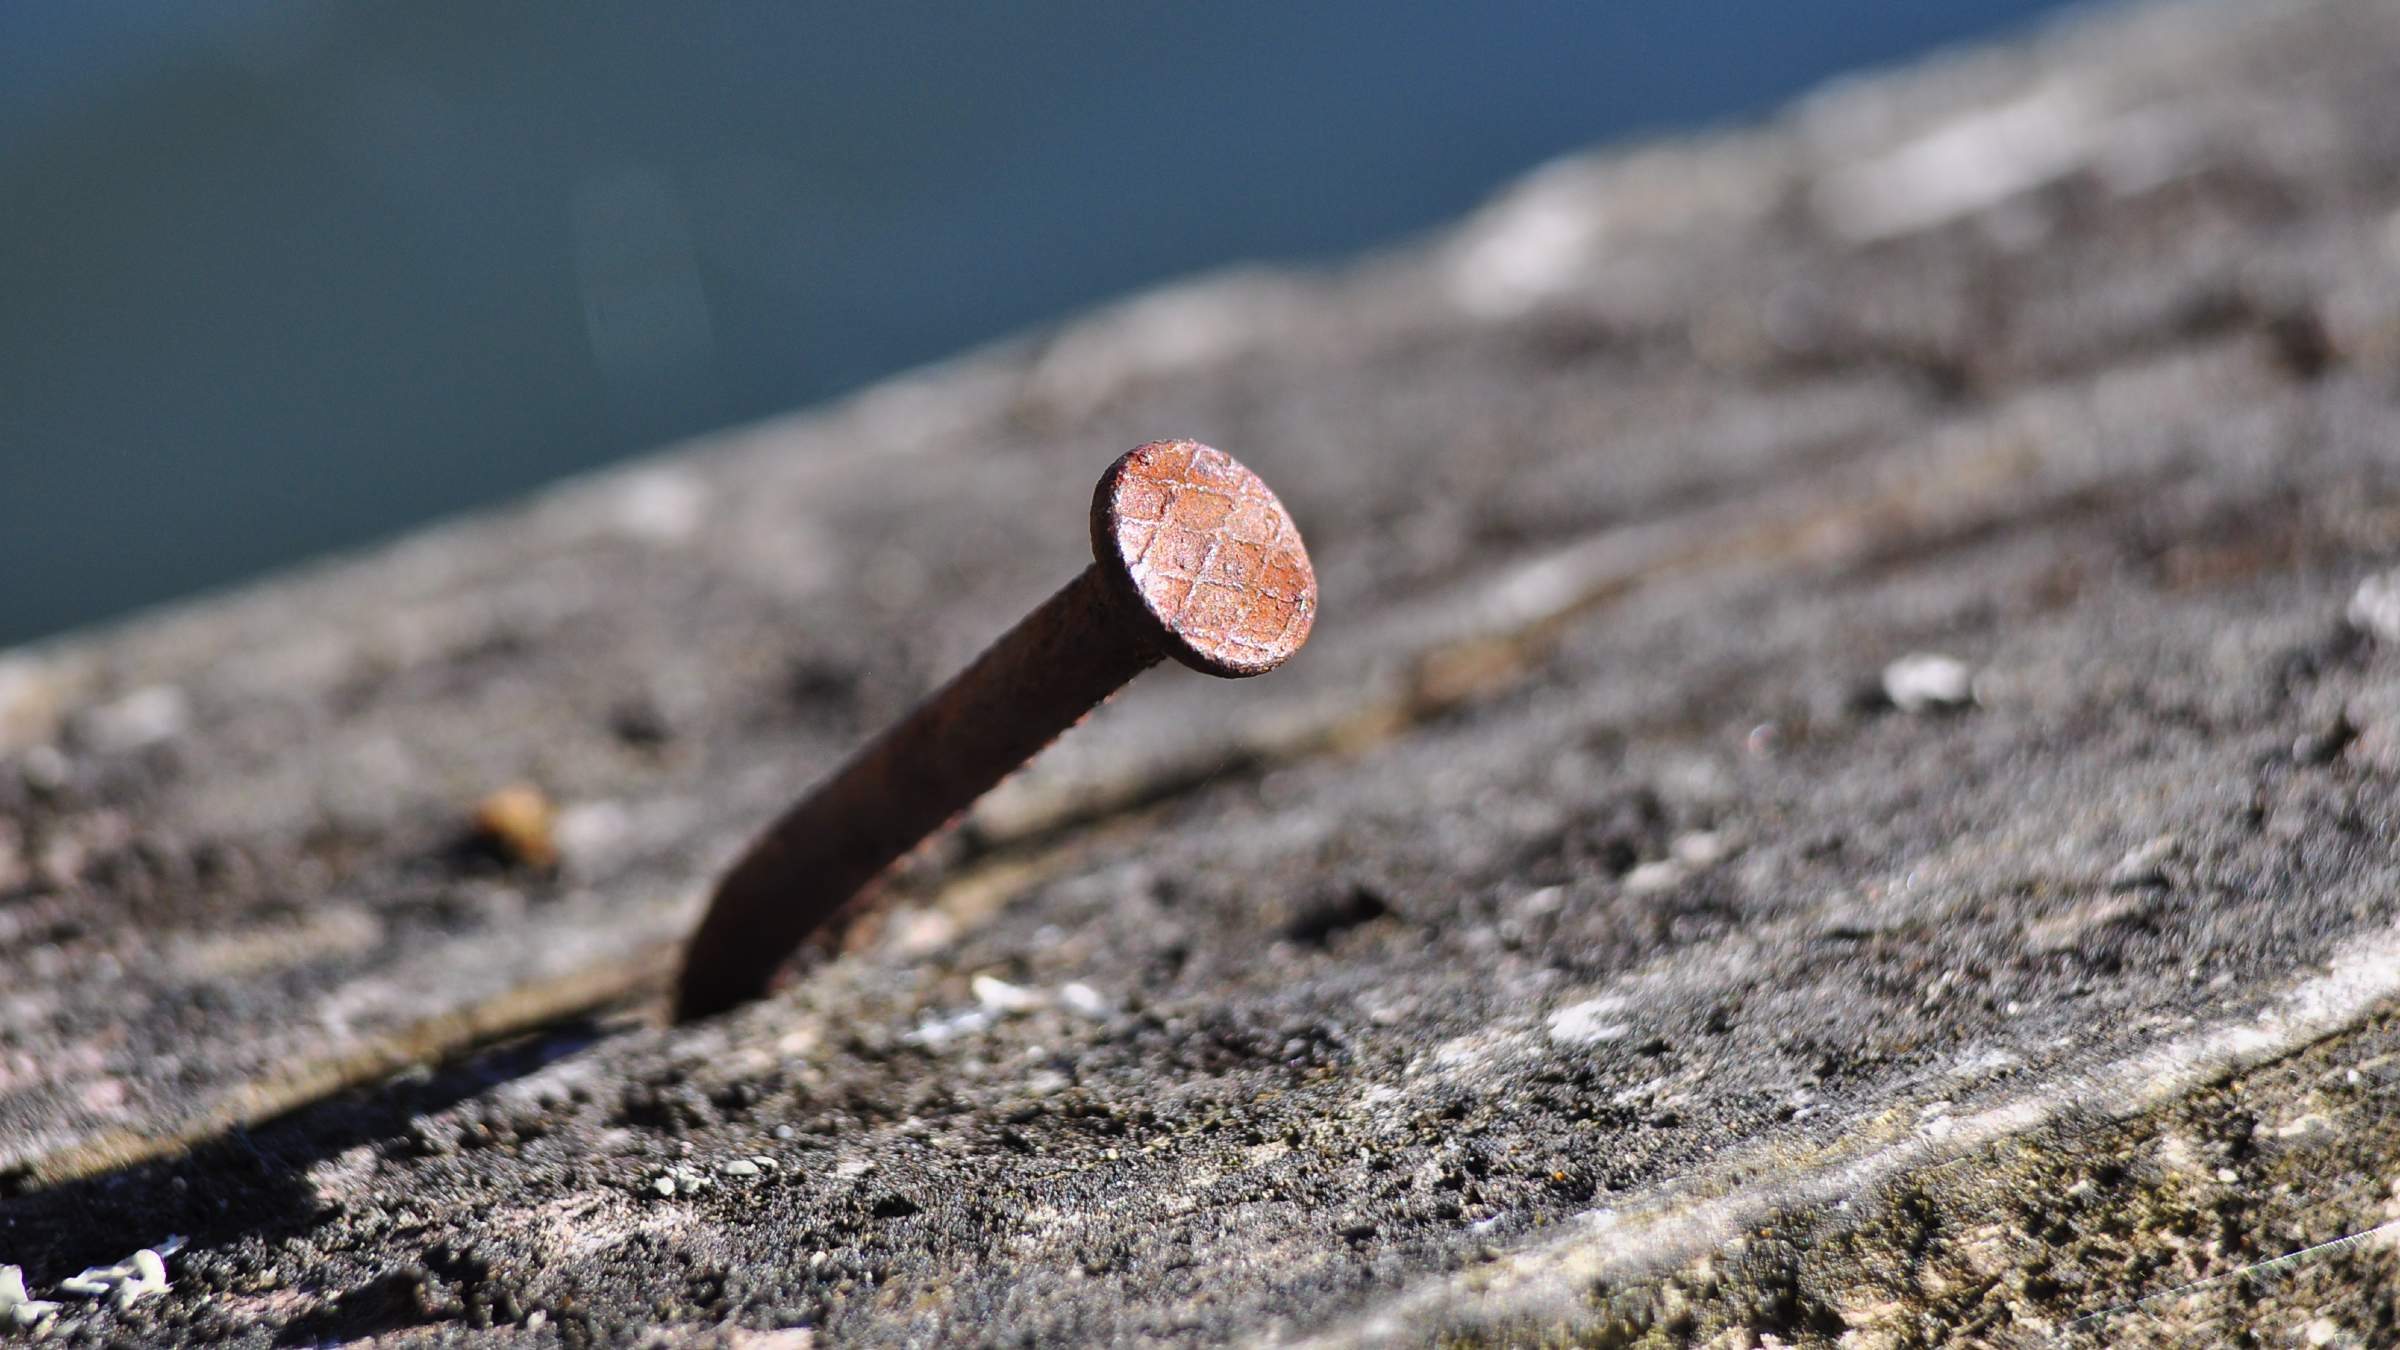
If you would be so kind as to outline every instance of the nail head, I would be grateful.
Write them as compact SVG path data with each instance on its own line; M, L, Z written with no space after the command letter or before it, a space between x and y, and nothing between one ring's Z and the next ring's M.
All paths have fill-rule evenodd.
M1113 590L1149 621L1166 653L1185 665L1219 677L1245 677L1272 671L1297 651L1311 631L1317 603L1316 579L1300 534L1280 501L1259 477L1224 452L1193 440L1147 442L1123 455L1103 476L1095 492L1091 523L1095 558L1111 579Z

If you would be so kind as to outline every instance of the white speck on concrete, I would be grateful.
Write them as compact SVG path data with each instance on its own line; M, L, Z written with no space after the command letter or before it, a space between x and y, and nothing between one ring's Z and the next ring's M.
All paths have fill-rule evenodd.
M1882 687L1893 705L1905 712L1916 712L1964 706L1973 699L1972 671L1965 663L1953 657L1935 653L1909 653L1887 665L1882 674Z
M2021 1056L1996 1046L1987 1046L1974 1049L1963 1055L1949 1070L1950 1076L1963 1079L1978 1079L2016 1067L2023 1062Z
M695 476L669 469L638 473L623 483L615 503L614 522L624 534L652 543L675 544L690 538L699 528L709 511L709 489Z
M1639 896L1655 894L1671 889L1685 878L1685 871L1678 863L1667 860L1655 860L1637 865L1624 875L1620 883L1623 893L1628 896Z
M1011 1014L1027 1012L1046 1006L1049 1000L1041 991L1024 988L988 975L977 975L970 981L970 990L984 1009L996 1014Z
M2346 618L2352 627L2384 643L2400 644L2400 568L2368 577L2359 584L2347 607Z
M713 1187L714 1179L705 1172L688 1166L677 1165L654 1177L649 1188L662 1198L670 1198L678 1194L691 1195Z
M1453 1081L1487 1077L1523 1054L1526 1038L1520 1033L1488 1025L1484 1030L1452 1038L1435 1047L1430 1057L1430 1067Z
M1661 1075L1619 1090L1610 1096L1610 1104L1617 1108L1638 1107L1655 1102L1663 1090L1671 1084L1671 1079Z
M1108 999L1088 984L1073 982L1059 987L1058 1000L1061 1007L1079 1016L1097 1020L1111 1016L1115 1010Z
M1631 1033L1630 1025L1614 1019L1628 1008L1628 1000L1618 996L1604 996L1567 1006L1552 1014L1548 1021L1548 1033L1553 1043L1569 1046L1592 1045L1621 1039Z
M1535 918L1558 912L1564 905L1566 893L1563 887L1549 886L1530 892L1517 901L1514 908L1519 918Z
M1678 836L1670 844L1670 852L1675 861L1693 869L1706 868L1724 860L1732 851L1729 841L1718 831L1690 831Z
M2085 99L2062 87L2046 87L1996 107L1977 110L1879 155L1838 168L1820 177L1811 194L1812 209L1832 230L1854 241L1867 242L1907 234L1946 224L2066 175L2088 161L2096 148L2098 120Z
M92 747L105 753L130 751L174 737L186 729L191 716L187 696L175 686L160 684L142 687L111 702L86 710L76 721L77 730Z
M83 1297L108 1299L121 1310L144 1298L168 1292L172 1287L166 1277L164 1255L181 1248L182 1237L171 1237L155 1247L141 1249L128 1259L113 1266L88 1268L79 1275L59 1282L60 1292Z
M58 1312L62 1305L54 1301L33 1299L29 1296L20 1267L13 1265L0 1265L0 1320L19 1329L28 1328Z
M912 1045L946 1045L962 1035L974 1035L1007 1016L1015 1016L1051 1006L1051 994L1013 984L994 975L979 975L966 984L977 1005L949 1016L930 1016L917 1024L917 1030L906 1034ZM1109 1008L1101 997L1084 985L1069 985L1082 992L1080 1004L1070 1004L1070 1009L1086 1016L1105 1016ZM1066 1002L1066 990L1061 990L1061 1002Z
M937 1048L961 1036L985 1030L997 1020L995 1014L983 1008L974 1008L946 1017L928 1017L904 1037L909 1043Z
M625 807L615 802L599 801L572 804L557 811L551 834L562 857L569 865L587 874L605 873L625 858L633 841L631 818Z

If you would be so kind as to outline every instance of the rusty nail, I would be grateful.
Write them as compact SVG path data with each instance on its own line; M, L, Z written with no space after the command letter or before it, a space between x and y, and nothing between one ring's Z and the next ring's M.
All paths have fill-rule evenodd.
M874 884L893 865L1136 675L1165 658L1219 677L1247 677L1274 669L1298 650L1310 632L1316 609L1315 577L1300 536L1280 502L1259 478L1225 453L1192 441L1159 441L1135 447L1101 476L1090 513L1094 564L1000 638L958 676L862 750L771 826L724 877L687 949L675 997L678 1020L707 1016L757 998L803 944L833 951L847 927L871 907Z

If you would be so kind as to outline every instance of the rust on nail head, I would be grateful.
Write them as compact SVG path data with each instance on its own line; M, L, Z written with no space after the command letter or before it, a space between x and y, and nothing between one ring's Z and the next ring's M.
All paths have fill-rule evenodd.
M1094 564L1000 638L954 679L862 750L768 829L723 879L687 950L676 993L677 1018L701 1017L757 998L803 945L832 951L849 924L871 907L875 884L890 867L1141 671L1167 657L1212 676L1247 677L1271 671L1296 652L1311 632L1317 601L1315 577L1298 531L1273 491L1231 456L1193 440L1150 442L1123 455L1099 480L1090 514Z
M1313 570L1291 517L1261 479L1223 452L1190 440L1147 443L1123 456L1103 477L1095 494L1092 519L1094 557L1124 598L1157 625L1162 647L1179 662L1213 675L1237 678L1264 673L1283 663L1303 644L1313 624L1316 592Z

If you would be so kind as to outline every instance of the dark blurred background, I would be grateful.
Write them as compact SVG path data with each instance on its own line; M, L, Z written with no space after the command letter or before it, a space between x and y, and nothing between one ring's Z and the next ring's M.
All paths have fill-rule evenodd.
M1830 75L2017 23L2058 0L1678 0L1482 5L1340 0L1308 5L634 3L630 0L28 3L0 14L0 646L371 538L694 432L800 405L1161 278L1236 260L1333 258L1447 221L1538 161L1606 138L1756 115Z

